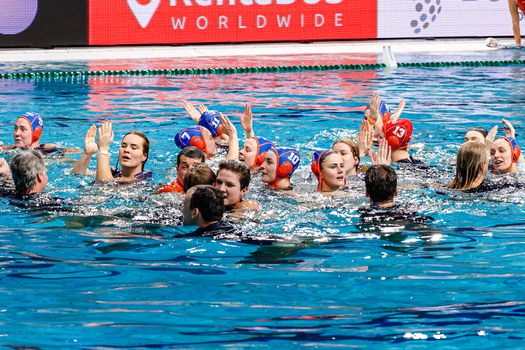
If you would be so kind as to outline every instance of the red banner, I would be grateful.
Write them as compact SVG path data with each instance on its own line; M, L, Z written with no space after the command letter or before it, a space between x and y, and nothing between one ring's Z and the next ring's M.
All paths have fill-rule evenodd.
M90 0L89 5L89 45L209 43L230 42L286 41L349 39L368 39L377 37L377 0L110 0Z

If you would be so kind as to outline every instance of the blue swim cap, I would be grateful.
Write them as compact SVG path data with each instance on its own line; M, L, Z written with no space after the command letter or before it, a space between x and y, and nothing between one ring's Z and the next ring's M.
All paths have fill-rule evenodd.
M267 151L271 149L273 147L275 147L275 143L263 137L259 137L257 136L252 138L257 142L257 152L256 157L254 163L255 166L261 166L264 161L264 157Z
M176 134L174 140L177 146L182 149L189 146L193 146L196 147L202 151L209 157L205 141L202 130L202 127L198 126L182 129L180 132Z
M42 117L37 113L33 112L27 112L18 118L23 118L27 120L29 123L31 127L32 133L32 143L33 143L39 140L43 131L43 125L44 125Z
M273 147L268 151L273 151L276 155L277 159L277 163L276 178L284 178L291 177L294 172L298 167L300 163L300 156L298 151L291 148L287 148Z
M220 114L218 111L210 110L212 111L206 111L202 113L198 123L199 125L204 127L210 131L213 137L221 136L223 132L222 131L222 127L221 123Z

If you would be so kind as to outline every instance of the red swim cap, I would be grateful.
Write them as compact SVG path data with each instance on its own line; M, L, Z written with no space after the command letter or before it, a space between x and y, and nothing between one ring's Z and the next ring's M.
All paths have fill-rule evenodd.
M407 147L412 135L413 130L413 126L411 121L407 119L398 119L398 121L394 123L389 122L383 125L383 133L390 146L392 150L402 149Z

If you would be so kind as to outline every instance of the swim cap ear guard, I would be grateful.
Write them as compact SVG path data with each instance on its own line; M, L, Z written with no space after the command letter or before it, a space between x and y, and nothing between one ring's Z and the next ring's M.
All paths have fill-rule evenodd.
M276 178L280 179L285 178L291 177L294 172L298 167L300 162L300 156L298 151L294 149L288 148L274 148L270 149L276 154L278 160L277 165L276 174Z
M407 119L400 119L395 123L389 122L383 125L383 133L385 138L390 146L392 150L407 148L408 144L410 141L413 130L413 126L411 121Z
M321 163L324 158L329 155L335 153L334 151L330 150L321 150L319 151L315 151L313 155L313 160L311 164L311 170L318 180L318 186L317 190L321 192L322 184Z
M202 113L198 123L200 126L204 127L210 131L213 137L221 136L223 132L221 123L220 114L218 111L206 111Z
M31 112L26 112L19 118L23 118L26 119L29 123L31 127L32 133L32 144L38 141L40 138L42 134L43 130L43 120L41 116L37 113Z
M388 106L385 101L381 101L380 104L379 109L379 113L382 118L384 124L385 124L390 121L390 120L392 113L391 109ZM370 113L371 114L367 117L365 113L364 118L364 119L369 120L368 121L371 125L375 125L376 121L376 120L372 114ZM368 110L370 110L370 106L366 106L364 113Z
M269 150L273 147L275 147L275 144L271 141L265 138L261 137L254 137L253 139L256 141L257 145L257 154L254 161L254 166L259 166L263 164L265 157L266 152Z
M313 160L311 164L311 169L314 175L318 178L320 178L321 174L321 163L323 159L324 158L330 154L335 152L329 150L322 150L318 151L315 151L313 155Z
M517 144L515 139L510 137L503 137L509 144L511 148L512 159L513 163L517 163L521 155L521 150L519 146Z
M176 134L174 139L177 146L182 149L189 146L193 146L199 149L205 153L209 157L207 149L206 144L202 131L202 127L197 126L181 130L180 132Z

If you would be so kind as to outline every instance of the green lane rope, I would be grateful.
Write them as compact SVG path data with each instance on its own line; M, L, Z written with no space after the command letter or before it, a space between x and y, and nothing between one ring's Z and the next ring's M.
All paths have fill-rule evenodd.
M109 76L156 76L161 75L165 76L174 75L232 74L237 74L267 72L288 72L311 71L348 70L369 70L373 69L386 68L386 65L382 63L376 64L346 64L324 65L310 65L276 66L242 67L216 68L197 68L175 69L135 70L112 70L90 71L60 71L26 72L0 73L0 79L28 79L47 78L70 77ZM473 61L451 62L430 62L408 63L398 63L399 68L443 67L460 66L506 66L525 65L525 60L508 60L504 61Z

